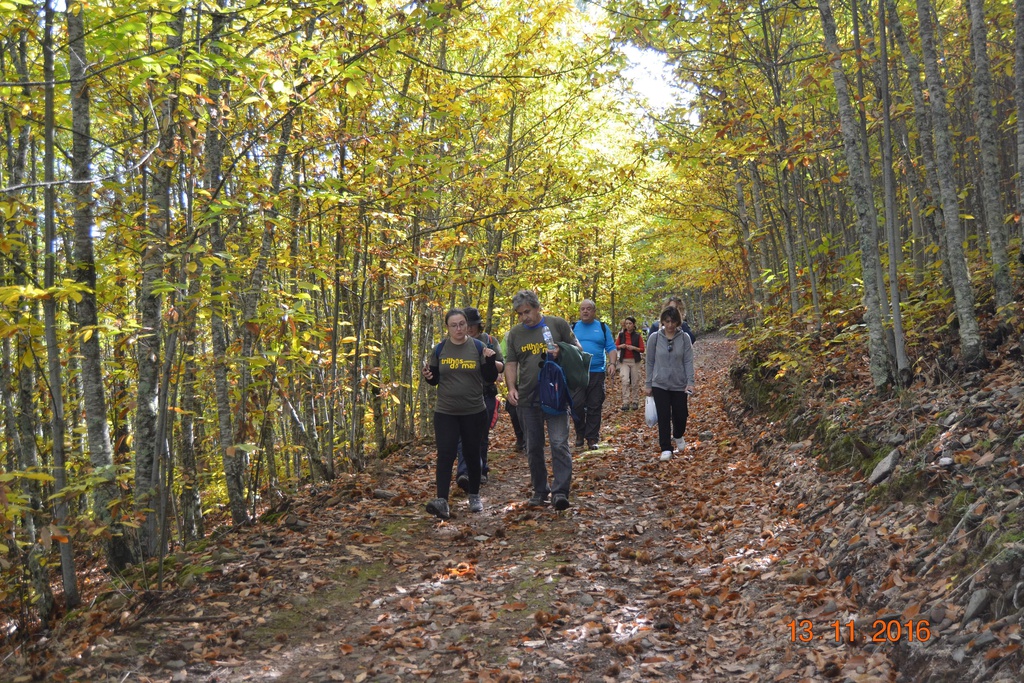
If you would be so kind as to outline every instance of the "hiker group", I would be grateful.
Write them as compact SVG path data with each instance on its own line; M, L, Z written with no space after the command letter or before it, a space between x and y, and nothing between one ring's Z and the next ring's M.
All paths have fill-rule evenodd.
M580 319L571 325L562 317L544 314L537 293L522 289L512 297L512 307L520 321L507 332L502 343L484 331L479 311L472 307L449 310L445 316L446 335L432 350L422 368L423 379L438 388L434 417L436 445L436 497L426 504L426 511L443 520L448 519L452 468L457 463L456 484L467 492L469 512L483 511L480 488L488 482L489 433L498 418L498 384L502 379L507 388L506 406L516 437L516 451L526 453L532 489L531 506L550 504L559 512L571 507L572 456L569 444L570 416L574 425L576 448L599 449L602 411L606 397L606 382L620 376L621 411L638 410L640 389L656 409L661 461L667 461L685 448L684 434L688 415L688 398L694 389L693 334L684 319L681 298L670 297L645 340L632 315L624 319L617 333L597 317L597 304L588 298L579 304ZM550 447L552 476L549 480L545 455L545 440Z

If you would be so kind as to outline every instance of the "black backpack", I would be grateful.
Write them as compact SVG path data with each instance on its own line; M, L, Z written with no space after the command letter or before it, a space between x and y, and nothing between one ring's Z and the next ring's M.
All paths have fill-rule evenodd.
M485 347L484 343L475 337L470 337L474 341L481 358L481 364L483 361L483 354ZM435 358L439 364L441 351L447 339L445 338L435 346L434 351Z

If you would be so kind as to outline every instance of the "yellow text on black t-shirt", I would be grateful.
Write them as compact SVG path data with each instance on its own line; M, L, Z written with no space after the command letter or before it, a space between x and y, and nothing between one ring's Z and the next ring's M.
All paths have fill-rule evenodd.
M448 357L440 359L441 364L452 369L477 369L477 360L470 360Z

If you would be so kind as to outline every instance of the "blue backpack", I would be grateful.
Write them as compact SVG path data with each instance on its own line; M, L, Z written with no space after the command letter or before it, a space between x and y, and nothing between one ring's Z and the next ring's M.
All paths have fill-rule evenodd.
M538 400L544 413L551 415L562 415L567 413L572 404L572 400L569 392L566 378L561 366L553 360L550 356L546 356L538 377Z

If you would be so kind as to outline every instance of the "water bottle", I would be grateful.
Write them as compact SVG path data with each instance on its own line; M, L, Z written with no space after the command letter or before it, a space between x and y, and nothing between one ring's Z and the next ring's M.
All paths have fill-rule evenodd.
M547 347L548 352L554 352L557 347L553 340L553 338L549 328L545 325L543 329L543 335L544 341Z

